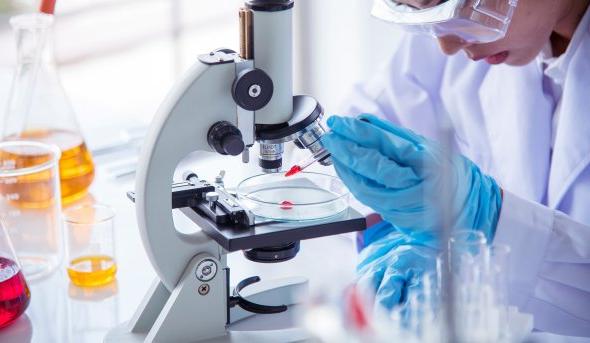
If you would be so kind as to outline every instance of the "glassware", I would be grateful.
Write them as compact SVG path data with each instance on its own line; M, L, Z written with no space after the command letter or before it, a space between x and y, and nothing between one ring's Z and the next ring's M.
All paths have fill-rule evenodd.
M508 290L508 281L507 279L509 274L511 250L509 246L497 244L490 246L487 250L487 257L484 261L484 272L485 284L490 286L494 291L493 294L494 295L493 302L497 311L492 313L496 321L488 320L492 323L496 323L496 326L490 325L489 330L496 334L497 342L509 342L514 341L510 330Z
M494 244L488 250L489 261L488 259L484 262L485 268L485 276L496 291L496 299L499 304L503 306L508 306L509 302L507 298L508 294L508 285L507 278L509 274L511 249L508 245Z
M86 146L71 106L61 85L54 63L52 47L51 32L53 16L40 13L13 16L10 21L14 31L17 44L17 65L9 97L2 135L4 140L31 140L57 145L62 152L59 165L61 178L61 194L63 203L68 204L82 197L86 192L94 177L94 166L91 155ZM26 164L26 155L23 160Z
M286 178L283 172L263 174L244 179L237 187L238 198L243 201L244 205L256 215L265 218L274 220L289 221L316 220L333 216L347 209L349 202L349 193L347 189L339 178L321 173L303 172Z
M453 233L450 238L448 243L449 251L449 266L451 269L451 274L458 278L457 282L466 283L477 282L480 276L481 268L479 264L479 260L486 248L487 241L484 235L480 231L470 230L460 230Z
M55 146L37 142L23 141L0 142L0 218L5 226L12 240L25 275L29 280L39 278L48 274L58 266L62 258L62 232L60 223L61 203L59 183L59 168L60 150Z
M80 286L98 286L107 284L114 280L117 269L114 253L114 211L108 206L97 204L72 207L64 211L64 221L67 234L67 253L68 263L67 272L73 284Z
M27 284L22 272L7 232L0 222L0 328L7 326L16 320L19 316L23 314L29 304L31 295Z
M119 318L119 297L117 296L118 290L118 282L116 280L103 286L91 287L80 287L70 283L68 287L67 315L68 317L67 324L67 342L102 342L105 333L120 323Z

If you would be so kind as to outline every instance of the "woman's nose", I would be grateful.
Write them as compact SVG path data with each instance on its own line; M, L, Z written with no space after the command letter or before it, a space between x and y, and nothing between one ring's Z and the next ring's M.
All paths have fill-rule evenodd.
M470 44L457 36L445 36L438 38L438 41L441 49L444 53L448 55L452 55L456 53Z

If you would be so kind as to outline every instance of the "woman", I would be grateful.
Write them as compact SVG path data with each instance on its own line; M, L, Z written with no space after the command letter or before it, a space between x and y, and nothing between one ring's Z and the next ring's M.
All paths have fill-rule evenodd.
M376 292L378 301L390 307L402 300L403 288L413 284L429 263L422 252L429 236L436 233L436 199L445 186L451 195L446 200L453 227L480 230L495 243L508 245L512 248L511 271L508 276L511 302L525 312L534 314L536 329L567 335L590 336L590 15L589 0L488 0L479 8L473 8L473 1L399 0L377 0L374 13L384 19L436 34L442 55L432 38L408 34L385 69L371 81L355 89L352 102L343 113L371 113L360 120L335 116L328 120L333 131L322 140L332 154L336 170L357 198L380 214L385 221L367 230L359 271L361 279L368 280ZM442 123L450 123L453 136L452 146L465 157L450 158L436 142L444 138ZM412 17L412 7L429 11L434 16L447 16L433 25L423 18ZM492 17L499 13L504 21L490 24L489 16L481 20L486 11ZM477 21L466 29L465 18ZM453 13L440 6L458 6ZM441 170L446 170L446 177L440 177Z

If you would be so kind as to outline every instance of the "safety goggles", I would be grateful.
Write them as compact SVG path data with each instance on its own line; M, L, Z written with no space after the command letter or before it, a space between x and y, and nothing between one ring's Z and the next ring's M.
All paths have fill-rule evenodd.
M445 0L441 1L427 0L396 1L392 0L374 0L371 14L380 19L399 25L406 30L418 33L426 33L436 37L451 36L456 36L467 42L474 43L485 43L499 40L505 36L512 18L518 0ZM415 4L425 6L424 8L417 8L405 3Z

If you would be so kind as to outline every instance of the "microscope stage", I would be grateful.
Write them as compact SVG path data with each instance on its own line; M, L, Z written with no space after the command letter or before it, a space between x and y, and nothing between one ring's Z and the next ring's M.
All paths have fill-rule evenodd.
M230 252L285 244L302 240L364 230L366 226L365 217L351 207L339 214L329 218L321 220L293 222L261 221L250 227L231 225L219 225L215 223L206 216L200 214L198 208L184 207L179 210L199 226L208 235L226 250Z

